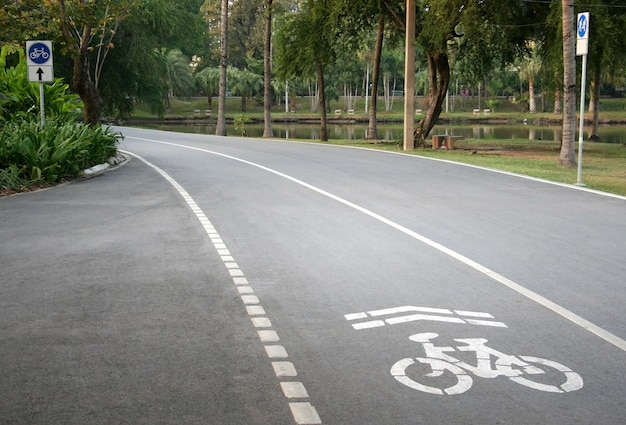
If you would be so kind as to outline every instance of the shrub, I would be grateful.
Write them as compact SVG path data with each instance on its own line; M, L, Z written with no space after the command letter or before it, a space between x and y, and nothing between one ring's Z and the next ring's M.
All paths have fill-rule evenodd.
M108 127L92 127L82 123L60 119L50 119L43 127L36 119L32 119L20 122L11 121L6 123L0 131L0 184L3 188L16 190L27 181L33 184L43 184L56 183L65 179L79 176L84 169L103 162L116 153L116 145L120 136Z

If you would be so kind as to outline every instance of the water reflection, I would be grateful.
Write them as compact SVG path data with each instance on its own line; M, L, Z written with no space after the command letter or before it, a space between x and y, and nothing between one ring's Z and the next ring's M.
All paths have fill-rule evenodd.
M561 140L561 126L544 126L540 127L520 124L510 125L456 125L436 126L430 134L452 134L477 139L519 139L557 141ZM272 127L275 137L285 139L320 140L320 126L316 124L284 123L274 123ZM328 139L362 140L367 138L367 124L337 124L333 123L328 125ZM143 126L162 130L201 134L215 134L215 124L199 123L197 124L156 124ZM626 126L600 126L601 142L626 144ZM383 123L378 125L378 139L386 141L401 141L403 136L403 128L401 124L389 124ZM261 138L263 134L263 124L247 124L245 137ZM227 126L227 134L231 136L239 135L233 126ZM589 135L590 130L585 132L585 141Z

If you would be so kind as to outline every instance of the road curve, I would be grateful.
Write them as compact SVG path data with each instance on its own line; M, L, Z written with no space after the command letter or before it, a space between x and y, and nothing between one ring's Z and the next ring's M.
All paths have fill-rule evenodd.
M0 200L0 264L6 275L1 303L3 322L0 355L4 365L2 393L17 385L22 391L0 404L0 412L14 423L98 423L127 415L135 423L319 423L330 424L619 423L626 412L623 405L626 324L623 318L626 229L621 225L626 199L503 173L406 155L317 144L193 135L118 127L126 137L121 148L133 158L129 165L94 179L48 191Z

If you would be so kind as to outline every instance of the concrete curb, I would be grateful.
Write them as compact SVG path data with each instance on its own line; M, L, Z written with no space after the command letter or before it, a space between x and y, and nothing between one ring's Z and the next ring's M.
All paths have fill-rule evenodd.
M83 171L83 177L94 177L102 174L106 172L110 169L123 165L130 161L130 157L120 152L119 151L116 155L109 158L106 163L99 164L84 170Z

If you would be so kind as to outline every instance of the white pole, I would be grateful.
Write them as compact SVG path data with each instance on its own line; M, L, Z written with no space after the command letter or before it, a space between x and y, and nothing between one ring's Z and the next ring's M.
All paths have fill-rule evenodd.
M40 85L39 89L40 95L40 106L41 124L42 128L45 124L45 111L44 106L45 108L44 97L44 83L42 82L38 85Z
M584 54L582 60L581 94L580 112L579 129L579 141L578 164L577 185L584 186L582 179L583 146L584 118L585 97L586 83L587 59L588 54Z
M289 87L288 81L286 81L285 90L285 112L288 113L289 113L289 97L288 93Z

